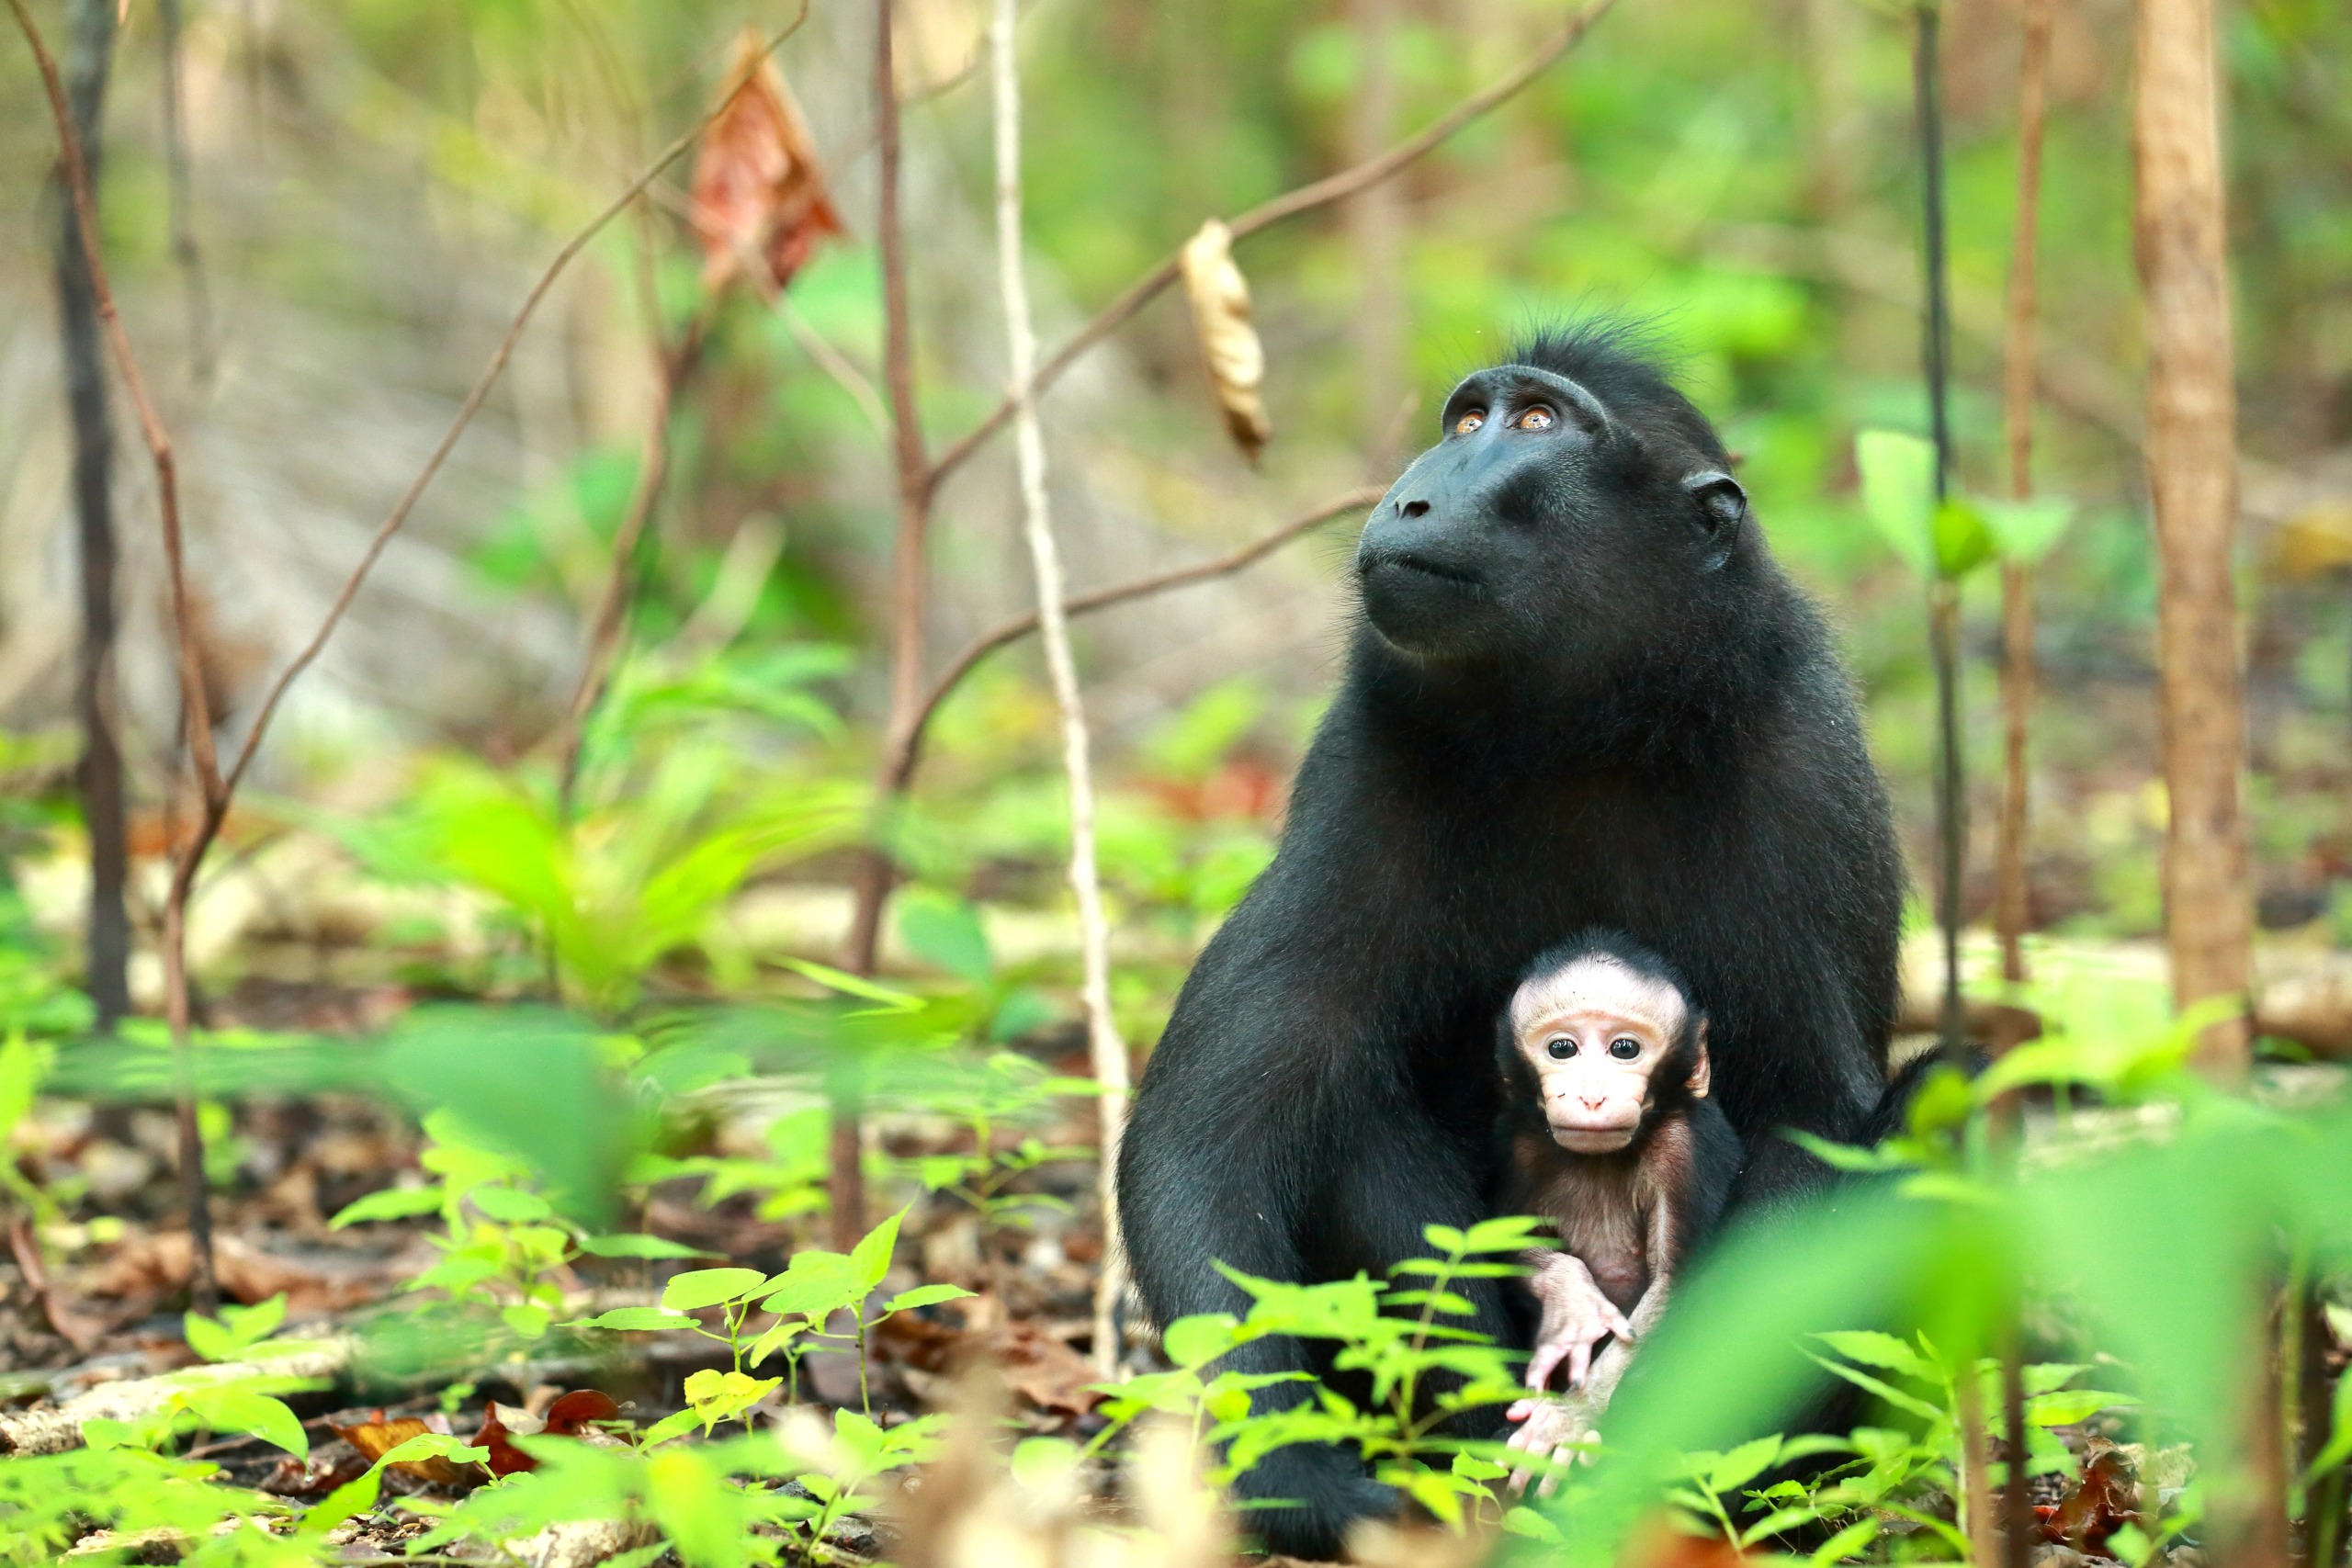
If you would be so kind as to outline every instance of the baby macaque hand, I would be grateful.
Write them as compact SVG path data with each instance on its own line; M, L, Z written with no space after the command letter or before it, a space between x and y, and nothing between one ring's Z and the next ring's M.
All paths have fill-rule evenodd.
M1588 1434L1577 1406L1568 1402L1546 1396L1516 1401L1507 1412L1508 1419L1520 1424L1508 1440L1508 1448L1564 1463L1573 1462L1580 1451L1577 1446ZM1509 1485L1514 1495L1524 1491L1527 1482L1538 1472L1532 1467L1515 1468L1509 1478ZM1539 1495L1549 1496L1556 1489L1558 1475L1545 1473L1538 1489Z
M1564 1359L1567 1363L1569 1387L1581 1388L1590 1370L1595 1346L1611 1334L1630 1344L1635 1335L1629 1321L1598 1287L1586 1265L1572 1255L1557 1252L1545 1258L1527 1283L1541 1305L1541 1316L1532 1353L1525 1373L1525 1387L1542 1392Z

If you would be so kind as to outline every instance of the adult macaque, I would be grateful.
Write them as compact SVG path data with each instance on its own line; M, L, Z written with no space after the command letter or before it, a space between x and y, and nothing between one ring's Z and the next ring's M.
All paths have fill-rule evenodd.
M1122 1234L1138 1292L1152 1320L1249 1309L1249 1297L1216 1264L1285 1282L1343 1280L1426 1254L1429 1223L1465 1226L1492 1213L1491 1141L1499 1108L1490 1045L1497 1010L1534 956L1577 931L1621 930L1674 964L1708 1015L1717 1100L1748 1149L1735 1205L1773 1204L1818 1189L1830 1173L1780 1129L1853 1142L1886 1094L1885 1051L1894 1013L1904 870L1849 681L1820 617L1776 564L1718 434L1625 332L1593 324L1534 335L1453 389L1434 445L1404 473L1362 532L1353 573L1361 607L1343 679L1295 779L1277 857L1201 954L1143 1076L1119 1158ZM1398 1507L1351 1445L1295 1444L1272 1453L1236 1483L1245 1498L1294 1503L1248 1516L1268 1549L1304 1557L1336 1554L1353 1523ZM1321 1345L1275 1335L1240 1348L1223 1364L1240 1373L1336 1372ZM1476 1328L1502 1340L1517 1331L1504 1281L1466 1281ZM1311 1398L1306 1383L1283 1379L1252 1395L1261 1411Z
M1590 1433L1629 1363L1634 1344L1648 1334L1664 1309L1673 1278L1717 1222L1742 1162L1742 1145L1725 1115L1711 1100L1706 1014L1693 1004L1681 976L1659 956L1622 936L1589 933L1538 956L1517 988L1500 1024L1502 1211L1550 1220L1561 1247L1527 1256L1541 1316L1525 1380L1532 1395L1510 1407L1511 1448L1556 1458ZM1565 1362L1568 1395L1547 1398L1549 1382Z

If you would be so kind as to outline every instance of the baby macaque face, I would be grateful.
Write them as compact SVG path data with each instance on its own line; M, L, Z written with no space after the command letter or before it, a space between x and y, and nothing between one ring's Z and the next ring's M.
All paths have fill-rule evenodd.
M1540 1085L1544 1113L1556 1144L1575 1154L1607 1154L1630 1145L1657 1099L1657 1075L1662 1068L1685 1072L1691 1094L1702 1099L1708 1091L1709 1069L1702 1022L1690 1052L1675 1052L1689 1018L1689 1004L1678 988L1602 955L1578 960L1522 985L1511 1002L1510 1021L1516 1044Z

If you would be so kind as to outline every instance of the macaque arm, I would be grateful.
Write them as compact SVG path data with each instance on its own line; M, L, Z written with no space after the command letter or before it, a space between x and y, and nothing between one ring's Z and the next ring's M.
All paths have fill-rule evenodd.
M1524 1382L1531 1390L1542 1390L1563 1361L1567 1362L1571 1385L1582 1382L1590 1369L1594 1345L1611 1334L1622 1339L1634 1336L1639 1330L1601 1292L1584 1262L1569 1253L1549 1252L1524 1255L1535 1271L1527 1283L1541 1306L1541 1317Z

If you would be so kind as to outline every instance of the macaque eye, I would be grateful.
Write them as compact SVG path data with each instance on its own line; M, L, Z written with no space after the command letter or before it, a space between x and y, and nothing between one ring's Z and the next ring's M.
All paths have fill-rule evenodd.
M1541 431L1550 429L1556 422L1556 415L1549 408L1540 405L1534 405L1522 412L1514 423L1518 428L1528 431Z
M1632 1061L1641 1055L1642 1046L1638 1041L1631 1037L1619 1037L1611 1042L1609 1047L1610 1054L1613 1058L1623 1061Z
M1453 434L1467 434L1478 430L1486 421L1485 411L1472 410L1462 414L1453 424Z
M1564 1060L1574 1057L1577 1052L1577 1043L1570 1037L1555 1037L1545 1044L1546 1053L1555 1060Z

